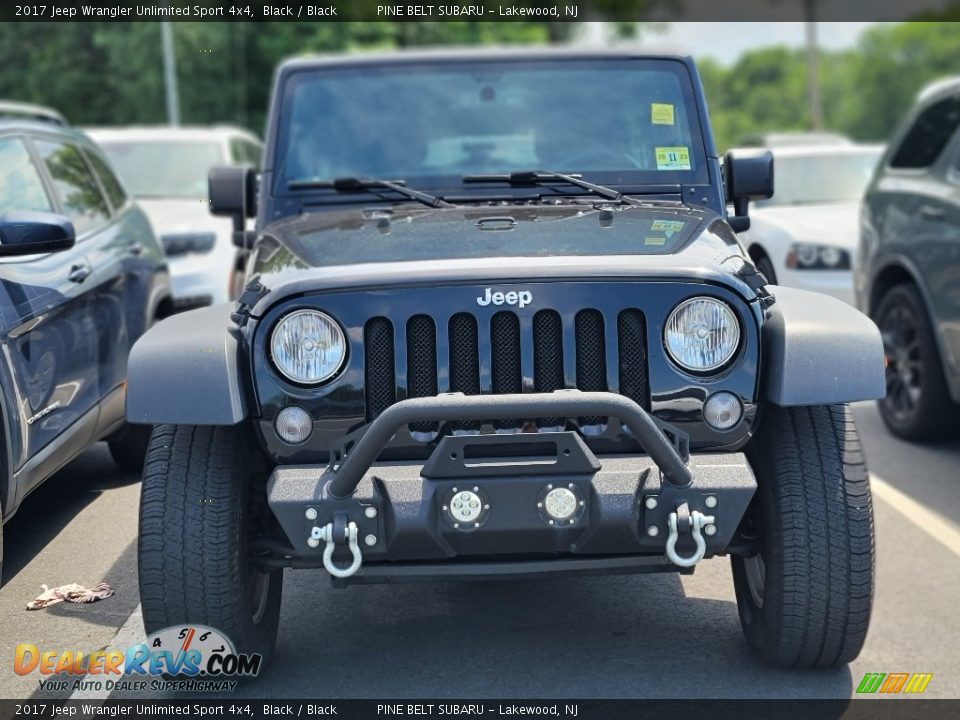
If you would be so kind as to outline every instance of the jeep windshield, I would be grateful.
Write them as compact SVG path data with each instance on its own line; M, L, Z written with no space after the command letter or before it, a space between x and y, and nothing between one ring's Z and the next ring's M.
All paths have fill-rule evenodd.
M414 61L315 68L293 73L285 86L278 124L274 190L279 196L322 192L320 182L342 177L394 178L437 195L524 193L524 189L463 183L465 177L537 170L576 174L595 183L641 193L709 181L691 77L683 62L669 59L561 59ZM581 188L563 184L539 190L553 194L583 194ZM343 201L343 194L327 191L333 201Z

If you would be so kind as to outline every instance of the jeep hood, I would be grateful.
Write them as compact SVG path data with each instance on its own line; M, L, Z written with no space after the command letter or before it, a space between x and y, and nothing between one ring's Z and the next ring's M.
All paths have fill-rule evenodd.
M457 283L515 279L546 280L563 277L658 277L719 282L734 286L751 300L755 293L734 274L743 262L729 259L743 257L741 246L727 224L712 211L674 203L652 203L639 206L547 205L432 208L409 206L381 209L310 212L274 223L263 230L251 258L251 278L261 283L273 302L279 295L337 289L448 282Z

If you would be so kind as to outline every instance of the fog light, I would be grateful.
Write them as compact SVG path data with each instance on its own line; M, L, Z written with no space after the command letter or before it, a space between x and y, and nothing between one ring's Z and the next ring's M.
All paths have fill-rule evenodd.
M469 491L460 491L453 496L449 506L449 511L452 517L457 521L467 523L476 521L480 516L483 510L481 498L476 493Z
M280 411L275 420L275 429L280 438L290 444L299 444L305 441L310 435L313 428L312 419L309 413L300 407L292 406Z
M717 430L727 430L735 426L741 419L743 410L740 402L733 394L726 392L718 392L708 398L703 407L703 413L704 419L708 425Z
M567 488L555 488L548 492L543 501L544 508L549 516L555 520L565 520L572 517L576 511L578 506L578 501L576 495Z

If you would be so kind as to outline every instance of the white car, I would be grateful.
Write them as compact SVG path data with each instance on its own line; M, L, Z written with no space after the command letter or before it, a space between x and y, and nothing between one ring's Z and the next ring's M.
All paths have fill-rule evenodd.
M883 150L882 146L839 143L771 148L774 158L775 192L772 198L751 204L751 227L739 235L758 268L771 283L829 294L850 304L854 304L852 271L859 234L859 206L862 195Z
M214 216L209 213L207 179L210 168L228 165L259 167L262 143L254 134L233 126L192 127L147 126L118 128L89 128L86 133L101 146L133 195L147 214L164 248L170 269L174 302L179 311L235 299L242 283L242 267L232 240L232 223L230 219Z

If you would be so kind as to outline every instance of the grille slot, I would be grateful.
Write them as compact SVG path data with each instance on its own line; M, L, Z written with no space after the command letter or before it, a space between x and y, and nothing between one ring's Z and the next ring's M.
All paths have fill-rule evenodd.
M396 385L393 325L385 317L375 317L366 323L364 334L366 417L368 421L373 420L396 401Z
M422 397L438 395L437 368L436 326L431 317L424 315L416 315L407 322L407 397ZM436 431L438 424L427 422L412 423L410 429L414 432L428 433Z
M619 392L644 408L650 408L645 318L641 312L634 309L622 311L618 317L618 346Z
M492 317L490 326L492 387L494 394L518 393L522 392L521 347L519 318L512 312L498 312ZM522 423L518 420L494 420L495 427L502 428L519 427Z
M563 340L563 332L561 316L556 311L545 310L537 313L533 318L534 354L534 388L539 394L564 389ZM564 427L565 419L559 417L537 418L538 427Z
M597 310L589 309L578 312L575 319L576 367L577 388L583 391L607 391L606 370L606 353L603 315ZM598 416L579 417L580 425L599 425L606 422L606 418Z
M480 394L478 327L475 317L466 313L459 313L451 317L448 327L449 335L449 380L451 392L461 392L467 395ZM451 424L454 430L479 430L481 425L476 421L462 421Z

